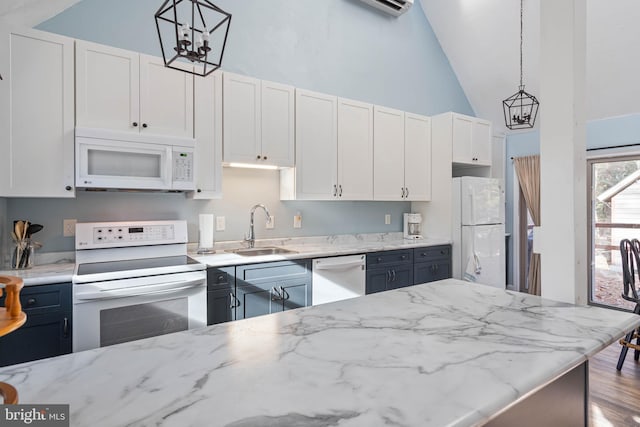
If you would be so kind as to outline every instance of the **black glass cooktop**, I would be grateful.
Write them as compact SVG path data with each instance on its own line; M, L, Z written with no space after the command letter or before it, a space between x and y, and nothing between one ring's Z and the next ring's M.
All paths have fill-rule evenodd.
M195 264L199 264L196 260L184 255L180 256L162 257L155 258L115 261L91 263L86 263L78 265L78 275L86 275L108 273L124 271L131 271L143 269L148 269L168 267L175 267L186 266Z

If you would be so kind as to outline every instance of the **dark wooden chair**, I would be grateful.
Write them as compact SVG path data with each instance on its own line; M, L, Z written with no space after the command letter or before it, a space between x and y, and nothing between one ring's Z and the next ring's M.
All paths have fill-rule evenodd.
M636 279L640 273L638 269L640 266L640 242L637 238L632 240L624 239L620 243L620 251L622 262L623 284L623 289L622 298L628 301L635 302L634 313L640 315L640 300L636 283ZM617 366L617 371L621 370L629 348L634 348L634 358L637 362L640 357L640 327L636 330L630 331L624 338L619 341L622 347ZM633 339L637 342L633 345Z

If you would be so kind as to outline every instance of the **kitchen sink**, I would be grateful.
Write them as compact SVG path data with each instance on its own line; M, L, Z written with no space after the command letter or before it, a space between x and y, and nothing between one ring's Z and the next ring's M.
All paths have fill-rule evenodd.
M287 254L297 253L299 252L279 247L259 247L257 248L242 248L238 249L226 250L228 252L234 253L243 256L259 256L268 255Z

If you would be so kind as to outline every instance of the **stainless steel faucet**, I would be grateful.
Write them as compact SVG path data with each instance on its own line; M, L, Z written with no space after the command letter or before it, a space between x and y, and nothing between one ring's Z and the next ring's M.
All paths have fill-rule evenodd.
M248 235L244 238L248 245L249 248L253 248L255 244L254 218L254 213L257 208L262 208L265 212L268 221L271 221L271 216L267 208L264 204L256 204L251 208L250 213L250 226Z

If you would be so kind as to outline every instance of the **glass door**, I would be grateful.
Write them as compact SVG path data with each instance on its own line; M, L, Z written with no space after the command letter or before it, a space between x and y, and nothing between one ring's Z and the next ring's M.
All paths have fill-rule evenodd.
M640 156L625 156L588 160L589 236L589 257L590 263L589 280L590 286L589 299L592 304L628 310L633 310L634 304L621 298L623 287L619 246L621 239L640 238Z

